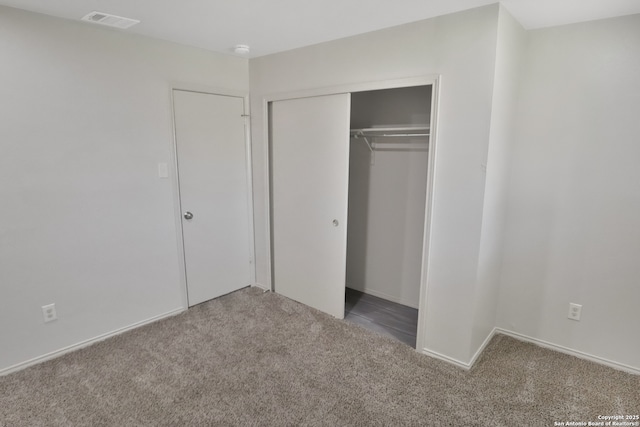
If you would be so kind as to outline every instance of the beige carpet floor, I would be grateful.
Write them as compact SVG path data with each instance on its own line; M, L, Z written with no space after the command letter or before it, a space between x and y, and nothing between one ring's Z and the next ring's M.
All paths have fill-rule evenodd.
M328 316L277 295L254 289L245 289L195 307L182 314L140 328L61 357L0 378L0 426L406 426L554 426L554 422L597 421L598 415L640 414L640 377L553 352L503 336L495 337L473 369L467 372L420 354L401 343Z

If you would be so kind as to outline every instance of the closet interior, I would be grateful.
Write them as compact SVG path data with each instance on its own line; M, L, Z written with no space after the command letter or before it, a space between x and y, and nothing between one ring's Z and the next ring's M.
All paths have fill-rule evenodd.
M415 348L419 301L426 199L432 89L431 85L351 93L349 184L345 319L381 333L391 336Z

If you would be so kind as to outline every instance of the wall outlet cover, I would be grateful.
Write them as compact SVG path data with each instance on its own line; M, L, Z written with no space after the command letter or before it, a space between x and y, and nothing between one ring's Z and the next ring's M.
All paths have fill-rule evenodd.
M569 304L569 309L568 318L572 320L579 321L581 316L581 312L582 306L583 305L572 303Z
M42 310L44 322L47 323L52 321L57 320L57 314L55 304L50 304L42 306Z

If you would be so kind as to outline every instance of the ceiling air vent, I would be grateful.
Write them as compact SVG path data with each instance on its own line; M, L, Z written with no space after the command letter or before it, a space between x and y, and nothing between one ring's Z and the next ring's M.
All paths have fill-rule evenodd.
M141 21L132 19L109 14L95 11L88 14L81 19L85 21L117 28L124 29L130 28L132 26L139 23Z

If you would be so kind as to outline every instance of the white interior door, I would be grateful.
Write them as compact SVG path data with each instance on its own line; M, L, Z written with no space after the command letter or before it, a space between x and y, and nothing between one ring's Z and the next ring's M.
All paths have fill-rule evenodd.
M344 318L348 188L350 102L349 93L272 102L271 112L271 172L272 260L274 287L276 292L339 318Z
M247 158L244 123L244 98L174 90L174 108L180 197L188 299L189 307L246 286L250 284L251 259L249 225Z

